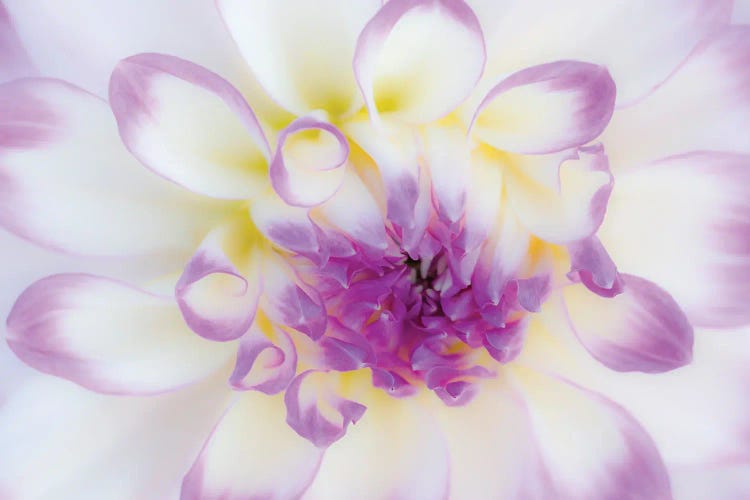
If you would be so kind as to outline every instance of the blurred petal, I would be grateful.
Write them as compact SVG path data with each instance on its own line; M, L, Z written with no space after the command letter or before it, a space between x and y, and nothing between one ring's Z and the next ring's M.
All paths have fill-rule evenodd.
M354 62L354 73L372 119L377 120L378 114L387 114L410 123L424 123L438 118L450 112L470 94L481 75L485 64L484 40L479 23L471 8L461 0L392 0L385 3L378 13L371 19L358 38Z
M710 152L697 152L667 158L635 169L618 176L606 219L598 235L621 269L653 281L672 294L695 325L728 327L749 323L750 316L750 200L750 155Z
M200 380L222 367L233 353L234 346L209 342L199 338L187 329L176 305L171 299L154 295L117 281L85 274L59 274L35 282L21 294L10 313L7 322L7 340L14 353L25 362L38 370L71 380L91 390L112 394L154 394L175 389Z
M310 111L321 109L335 115L357 110L361 105L351 68L357 35L370 17L376 12L380 5L379 0L364 0L353 2L342 0L327 0L313 3L303 0L280 2L273 0L263 0L250 3L239 0L218 0L217 4L226 25L248 64L268 93L285 108L300 116Z
M191 62L162 54L140 54L121 61L113 73L110 85L110 101L123 141L130 151L146 165L160 175L195 192L216 198L239 199L250 198L266 185L267 165L270 153L264 134L252 110L241 95L230 83L206 69Z
M0 83L23 77L34 76L36 72L21 42L18 38L13 22L4 6L0 2Z
M0 88L0 193L0 225L14 233L42 245L69 252L99 255L131 255L190 251L220 213L218 205L207 203L149 173L130 156L120 143L115 123L105 102L79 89L55 80L35 79L7 83Z
M511 75L492 88L480 104L474 116L472 131L478 138L499 149L531 154L550 153L585 144L599 135L606 126L612 115L616 91L614 82L605 67L576 61L559 61L525 69Z
M301 495L311 482L318 468L323 452L295 433L284 421L284 406L280 397L270 397L259 393L245 392L230 407L214 429L197 459L184 478L180 500L196 500L210 498L243 499L248 498L295 498Z
M598 296L580 285L567 286L563 292L571 324L581 342L592 355L610 368L619 371L639 371L654 373L671 370L689 363L692 359L693 329L682 311L669 294L650 281L630 275L622 275L623 292L615 297L607 298Z

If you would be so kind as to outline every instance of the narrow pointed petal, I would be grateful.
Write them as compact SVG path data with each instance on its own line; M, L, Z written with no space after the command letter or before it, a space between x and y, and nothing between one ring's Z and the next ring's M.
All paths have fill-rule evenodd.
M354 71L369 113L377 121L378 114L386 114L411 123L425 123L436 119L450 112L468 96L481 76L485 61L484 41L479 22L470 7L462 0L393 0L385 3L360 34L354 59Z
M123 142L134 155L156 173L194 192L217 198L236 199L250 198L266 185L267 165L270 154L266 139L254 113L238 90L220 76L194 63L171 56L159 54L140 54L121 61L115 69L110 82L109 100L116 118Z
M111 113L105 102L80 89L56 80L32 79L7 83L1 87L0 114L0 225L17 235L44 246L68 252L91 255L124 256L191 251L224 209L218 205L205 201L160 179L139 165L122 146Z
M582 145L596 138L605 128L613 113L616 91L615 84L606 68L588 63L573 61L558 61L528 68L511 75L492 88L480 104L474 116L472 130L476 137L499 149L528 154L551 153Z
M685 311L692 323L701 326L728 327L750 323L750 311L747 306L750 294L750 155L713 152L695 152L663 159L634 169L618 177L605 221L598 235L621 269L657 283L670 293Z
M623 292L615 297L608 298L599 296L580 285L567 286L563 292L570 322L579 339L593 356L610 368L619 371L640 371L650 373L657 373L674 369L689 363L692 359L693 329L682 311L671 296L652 282L630 275L622 275Z
M242 394L237 402L229 408L214 429L197 459L185 477L182 486L180 500L199 500L209 498L241 499L250 498L297 498L305 491L317 471L323 452L298 435L285 424L283 402L280 397L271 397L258 393L248 392Z
M7 322L7 340L11 348L20 359L38 370L70 380L92 390L110 394L153 394L168 391L201 380L224 365L233 354L234 346L209 342L199 338L186 328L176 304L170 298L157 296L117 281L85 274L60 274L38 281L21 294L10 313Z
M321 108L334 116L355 110L362 105L351 68L357 34L380 6L379 0L365 0L354 2L343 0L329 0L313 3L303 0L280 2L269 0L256 1L250 4L241 0L218 0L217 5L227 27L252 71L269 94L285 108L298 116Z

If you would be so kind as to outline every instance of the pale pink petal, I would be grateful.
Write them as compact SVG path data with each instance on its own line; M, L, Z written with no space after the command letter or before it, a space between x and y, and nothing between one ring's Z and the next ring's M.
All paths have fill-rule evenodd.
M343 0L329 0L314 3L302 0L280 2L272 0L255 1L251 4L240 0L217 0L217 5L227 27L252 71L271 96L285 108L300 116L319 108L333 115L354 111L363 105L356 86L351 66L357 36L367 21L380 7L379 0L365 0L354 2Z
M639 167L617 177L606 219L598 235L621 270L641 276L657 283L673 295L695 325L725 327L744 324L750 321L748 302L750 298L750 180L750 155L706 152L697 152L672 157Z
M16 32L13 21L10 17L5 7L0 2L0 83L23 77L33 76L37 73L30 60Z
M146 170L130 156L120 142L115 122L105 102L77 88L55 80L35 79L10 82L0 88L0 225L18 235L45 246L76 253L116 256L191 251L220 214L222 207L199 198L160 179Z
M567 276L574 281L580 281L591 291L604 297L613 297L622 292L622 281L615 264L597 237L591 237L569 244L568 248L571 264L570 270Z
M610 368L619 371L637 371L656 373L675 369L689 363L692 359L693 329L682 311L669 294L653 283L635 276L622 275L622 293L614 297L600 297L581 285L573 285L565 288L563 292L570 323L580 341L593 356Z
M430 127L425 133L425 155L429 170L431 181L433 202L436 206L439 215L449 223L454 223L460 220L464 213L471 175L471 169L470 148L465 131L458 127Z
M349 429L345 438L328 448L316 478L303 498L309 499L328 498L355 498L367 493L382 498L446 498L451 477L450 459L443 434L434 416L425 406L412 399L388 399L378 398L368 409L362 419Z
M208 235L186 266L176 285L175 297L186 323L195 333L209 340L224 341L237 339L245 333L253 322L262 287L260 274L255 266L248 266L249 272L244 275L239 271L223 251L220 236L215 231Z
M750 498L750 460L730 461L729 463L709 464L670 467L670 477L675 497L684 500L703 500L707 498L736 499Z
M284 395L284 400L286 407L286 421L293 430L319 448L326 448L344 436L350 424L356 424L366 411L366 407L356 402L344 398L336 393L336 388L330 386L331 376L323 372L307 371L297 376L288 387Z
M23 0L3 0L25 48L42 75L69 81L101 97L106 97L110 74L120 59L142 52L161 52L175 55L205 66L238 84L244 84L250 80L241 57L228 34L212 1L200 0L135 0L105 4L97 0L79 0L74 6L54 0L38 0L34 2Z
M577 61L558 61L524 69L505 78L490 90L479 105L472 120L472 132L479 139L499 149L531 154L550 153L582 145L597 137L604 129L612 116L616 91L614 82L605 67Z
M137 498L178 498L181 481L231 396L224 377L215 377L211 380L173 393L146 397L114 397L94 393L57 378L37 373L24 383L3 405L0 414L0 444L4 450L0 457L0 489L4 499L24 499L57 498L131 500Z
M732 20L733 24L746 24L750 23L750 2L747 0L735 0L732 15Z
M747 133L750 122L750 76L746 70L750 60L750 26L734 26L707 37L665 83L651 95L632 106L618 111L602 137L614 171L635 167L645 162L691 151L711 150L750 153L750 144Z
M545 497L588 499L613 498L626 494L634 498L671 498L669 475L651 437L625 409L601 395L544 375L524 372L515 377L520 397L525 400L539 452L548 474L550 487L543 492Z
M266 185L267 163L270 156L269 148L262 130L252 110L239 92L226 80L204 68L188 61L161 54L140 54L121 61L113 73L110 83L110 104L117 120L123 142L134 155L158 174L197 193L217 198L238 199L250 198Z
M308 209L300 207L291 206L284 202L276 193L270 190L258 198L250 205L250 212L252 220L262 234L270 240L283 248L305 255L314 254L321 250L318 237L320 229L310 218Z
M296 120L278 134L276 150L272 159L269 172L272 185L281 198L291 205L308 207L318 205L331 198L339 189L343 181L346 170L346 165L349 154L349 146L345 137L335 126L312 117L304 117Z
M21 294L10 313L7 322L7 340L11 348L20 359L38 370L71 380L89 389L110 394L153 394L176 389L203 379L223 366L233 354L235 346L210 342L196 336L185 325L175 302L168 297L157 296L115 280L83 274L59 274L35 282Z
M231 386L238 390L255 390L268 394L275 394L285 389L289 384L296 373L297 361L296 347L288 333L269 324L260 325L257 321L240 340L236 363L229 380Z
M484 40L478 20L469 6L462 0L393 0L386 2L360 33L354 58L354 74L371 117L377 121L378 114L386 114L411 123L426 123L449 113L468 96L481 76L485 63Z
M530 66L564 58L572 58L607 66L617 84L618 104L627 104L648 93L652 88L665 80L674 68L680 64L693 47L708 35L723 28L728 23L732 4L732 0L656 0L645 2L604 2L596 0L571 0L564 2L551 2L547 0L469 0L481 22L487 37L488 55L486 78L491 83L501 75Z
M546 241L557 243L566 243L586 238L595 233L603 220L614 180L610 173L607 157L600 146L581 147L560 155L518 157L517 162L511 162L506 175L507 193L509 205L529 232ZM539 171L548 173L540 175Z
M297 498L304 492L316 474L323 452L295 433L284 421L284 405L280 397L269 397L262 393L246 392L229 408L214 429L197 459L186 475L182 485L181 500L270 498Z

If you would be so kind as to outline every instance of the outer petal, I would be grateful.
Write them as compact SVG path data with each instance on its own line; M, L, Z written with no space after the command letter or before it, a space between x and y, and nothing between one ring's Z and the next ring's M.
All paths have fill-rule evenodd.
M471 175L470 147L464 131L459 127L432 127L427 130L426 137L425 153L432 183L432 198L438 212L443 219L451 223L455 223L461 219L464 213Z
M617 112L602 137L614 170L636 167L645 162L690 151L713 150L750 153L750 143L746 132L750 126L750 76L746 70L750 60L750 26L736 26L717 33L703 41L665 83L647 98L630 107Z
M131 152L146 165L160 175L195 192L218 198L240 199L253 197L265 183L269 150L265 137L253 112L240 93L230 83L206 69L193 63L171 56L156 54L141 54L124 59L114 71L110 83L110 103L115 114L123 141Z
M7 11L4 6L0 3L0 83L22 77L35 75L36 71L31 62L20 40L19 40L11 19Z
M210 340L224 341L237 339L245 333L253 322L262 287L260 273L253 265L251 275L243 276L222 250L218 235L215 232L209 235L186 266L175 288L175 296L186 323L197 334Z
M241 0L218 0L217 4L227 27L253 72L272 97L297 116L320 108L334 115L354 110L361 106L351 68L356 38L365 23L379 8L380 2L376 0L350 2L343 0L329 0L313 3L302 0L287 2L265 0L248 3Z
M3 402L0 414L0 443L4 451L0 456L0 489L5 499L28 499L57 498L131 500L135 498L177 498L182 478L230 398L225 377L215 377L211 380L173 393L146 397L114 397L97 394L56 378L37 374L24 383L10 398Z
M610 368L619 371L641 371L650 373L667 371L687 364L692 360L693 329L681 309L667 293L652 282L630 275L622 275L623 293L613 298L599 297L580 285L568 286L563 292L571 324L581 342L592 355Z
M484 41L479 22L471 9L461 0L393 0L386 2L360 33L354 58L354 73L371 117L376 120L379 113L389 113L398 118L413 123L425 123L436 119L450 112L468 96L481 76L485 61Z
M333 196L343 183L345 168L349 153L349 146L345 137L335 126L312 117L303 117L295 121L279 133L276 151L270 166L270 176L272 185L281 198L291 205L308 207L320 204Z
M698 152L663 159L619 176L606 219L599 234L601 239L621 269L657 282L672 294L694 324L706 326L733 326L750 322L750 311L747 305L750 298L750 165L750 156L724 153Z
M249 392L243 394L229 409L215 428L197 459L184 479L180 499L185 500L196 500L208 498L238 499L257 498L281 499L295 498L302 494L311 482L318 468L323 452L295 433L284 421L284 406L280 397L269 397L263 394Z
M708 35L722 28L729 22L732 0L657 0L646 2L602 2L595 0L572 0L565 2L550 2L546 0L469 0L487 34L488 56L487 80L491 83L500 75L533 65L564 58L573 58L607 66L618 85L618 103L627 104L642 96L667 78L672 70L680 64L693 47Z
M658 451L650 436L626 410L600 395L541 375L523 372L514 377L526 402L539 449L557 497L583 499L614 498L626 493L633 498L671 498L669 477Z
M610 173L607 158L600 145L582 148L562 155L548 156L519 157L517 163L511 163L506 176L507 193L509 204L514 210L522 224L532 233L544 240L556 243L565 243L589 237L597 231L604 217L614 180ZM554 172L558 175L539 175L539 171Z
M58 80L17 80L0 87L0 224L14 233L43 245L70 252L103 255L128 255L191 250L220 213L217 207L170 185L149 173L126 153L120 142L114 122L105 103L92 95Z
M615 84L605 67L577 61L560 61L528 68L512 74L493 87L479 105L472 121L473 133L480 139L499 149L531 154L550 153L582 145L597 137L604 129L612 116L616 93Z
M38 370L68 379L92 390L113 394L152 394L172 390L204 378L224 365L233 352L233 346L206 342L187 330L176 306L169 298L156 296L114 280L82 274L60 274L38 281L21 294L9 315L7 323L9 345L18 357Z
M377 401L373 401L365 417L348 431L346 437L328 448L319 472L304 498L310 499L363 497L368 498L406 498L423 499L446 498L450 475L450 459L442 432L433 415L417 401L410 399L394 399L378 395Z
M212 2L203 0L135 0L114 4L105 4L97 0L78 0L74 9L68 4L52 0L3 0L18 31L21 41L42 75L58 78L74 83L101 97L106 97L110 73L120 59L142 52L161 52L175 55L205 66L238 84L249 81L242 59L228 35Z

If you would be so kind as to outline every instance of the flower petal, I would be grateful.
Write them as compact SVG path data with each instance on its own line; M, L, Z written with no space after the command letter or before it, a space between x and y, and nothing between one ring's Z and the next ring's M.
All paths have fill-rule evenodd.
M387 113L410 123L425 123L436 119L450 112L468 96L481 76L485 61L484 39L478 20L469 6L462 0L392 0L386 2L360 33L354 58L354 72L371 118L377 121L377 115Z
M203 441L229 401L231 394L224 377L214 377L210 380L172 393L145 397L113 397L92 392L60 379L37 373L21 385L11 397L3 401L0 416L0 444L4 451L0 457L0 489L5 499L60 498L92 499L177 498L182 477L199 451Z
M345 173L345 168L349 153L349 146L345 137L335 126L312 117L304 117L296 120L279 133L276 151L270 165L270 176L272 185L281 198L291 205L308 207L320 204L333 196L342 184Z
M229 380L231 387L240 390L256 390L268 394L275 394L285 389L289 384L296 373L297 361L297 355L295 345L288 333L281 329L276 328L270 323L257 321L240 341L236 364Z
M555 243L564 243L581 240L594 234L603 220L614 180L610 173L607 158L600 146L583 147L561 155L521 157L507 169L506 181L509 204L514 210L522 224L532 233L544 240ZM554 178L547 174L540 183L540 176L534 171L558 172Z
M195 192L217 198L238 199L250 198L266 185L267 163L270 156L269 148L262 130L252 110L239 92L226 80L204 68L188 61L171 56L158 54L140 54L121 61L115 69L110 82L110 103L118 123L122 139L130 151L146 165L160 175Z
M433 203L437 205L437 212L442 218L450 223L454 223L460 220L464 213L471 175L471 164L469 144L464 131L458 127L431 127L426 130L425 154L430 173Z
M196 336L186 328L176 304L168 298L154 295L117 281L85 274L60 274L43 279L33 284L22 293L11 310L7 322L7 341L17 356L38 370L71 380L91 390L111 394L153 394L176 389L204 378L224 365L234 352L234 346L208 342Z
M0 225L20 236L45 246L74 253L117 256L191 251L205 232L216 220L223 208L175 187L151 174L130 157L120 142L114 121L105 102L81 90L56 80L34 79L11 82L0 87L0 207Z
M622 292L622 281L615 264L597 237L591 237L568 245L571 263L571 267L568 277L573 280L582 282L589 290L604 297L612 297Z
M617 111L602 138L615 171L636 167L645 162L692 151L714 150L750 153L750 144L746 132L750 125L750 76L746 70L750 57L750 26L733 26L707 37L663 85L656 89L654 93L630 107Z
M655 373L671 370L689 363L692 357L693 329L682 311L669 294L650 281L630 275L621 275L624 290L621 294L611 298L601 297L592 293L581 285L573 285L565 288L563 294L571 324L581 342L592 355L610 368L619 371L639 371Z
M284 408L280 397L271 397L258 393L248 392L242 394L238 401L230 407L215 428L197 459L186 475L182 485L181 500L196 500L208 498L297 498L305 491L317 471L323 452L295 433L284 421Z
M582 145L597 137L607 125L613 113L616 91L614 82L605 67L577 61L558 61L528 68L512 74L493 87L481 102L472 119L472 130L476 137L501 150L532 154L551 153Z
M564 2L551 2L547 0L469 0L487 33L488 61L486 75L490 83L500 75L533 65L565 58L573 58L607 66L618 86L618 104L626 105L645 95L670 75L671 71L681 63L693 47L705 37L724 28L729 23L732 0L656 0L638 3L602 2L595 0L571 0Z
M598 234L621 269L654 281L669 291L683 308L694 325L726 327L750 323L750 311L747 306L750 295L750 190L750 155L710 152L696 152L668 158L634 169L618 177L606 220Z
M349 430L345 438L328 448L316 478L307 493L308 498L354 498L367 491L383 498L446 498L450 475L449 457L441 430L432 414L424 407L412 399L386 399L381 397L372 403L366 415Z
M217 341L235 340L244 334L253 322L262 287L259 271L253 267L252 275L243 276L221 249L219 238L215 232L209 235L193 256L186 266L176 285L175 296L186 323L195 333L207 339Z
M0 3L0 83L13 80L18 78L31 76L37 73L31 62L14 28L13 22L4 6Z
M625 492L635 498L671 498L669 475L651 438L634 418L621 407L600 395L532 372L525 372L513 378L519 383L519 392L526 401L536 441L550 477L555 498L593 499L617 497Z
M349 425L357 422L365 412L366 407L360 404L337 395L326 380L328 376L323 372L306 371L297 376L286 390L284 397L287 413L286 421L297 433L319 448L326 448L344 436Z
M225 23L249 66L270 95L285 108L300 116L321 108L334 116L356 110L361 105L351 67L357 35L370 17L376 12L380 5L378 0L351 2L343 0L329 0L313 3L303 0L280 2L265 0L248 3L241 0L219 0L217 4Z

